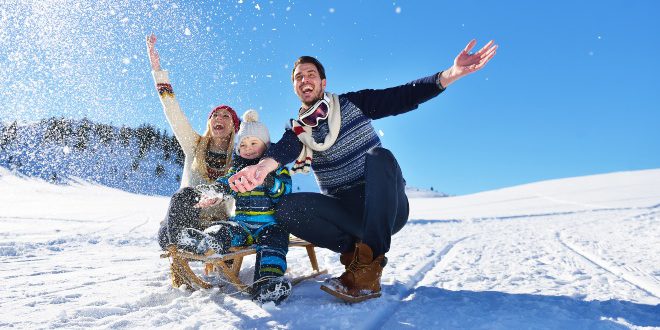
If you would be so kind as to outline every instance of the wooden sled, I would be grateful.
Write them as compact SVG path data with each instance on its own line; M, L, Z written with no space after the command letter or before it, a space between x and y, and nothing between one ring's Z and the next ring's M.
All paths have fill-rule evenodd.
M239 273L242 265L243 258L256 253L255 247L232 248L229 253L222 255L215 254L211 249L203 255L178 250L175 245L169 245L166 252L161 254L161 258L170 258L172 283L174 287L179 287L184 284L192 290L212 288L214 285L205 280L190 267L189 262L195 261L204 263L203 274L209 276L216 271L226 278L237 290L242 291L249 290L249 285L244 284L239 277ZM311 243L295 237L291 237L289 247L302 247L306 248L310 263L313 271L309 274L291 279L294 286L304 280L316 277L322 274L327 274L327 270L320 270L318 264L315 252L314 247Z

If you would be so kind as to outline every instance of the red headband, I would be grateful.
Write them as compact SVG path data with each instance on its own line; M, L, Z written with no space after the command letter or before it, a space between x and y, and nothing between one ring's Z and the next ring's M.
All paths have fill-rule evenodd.
M215 112L221 110L226 110L231 114L235 133L237 133L239 129L240 125L240 120L233 108L227 105L220 105L213 109L209 114L208 119L210 119Z

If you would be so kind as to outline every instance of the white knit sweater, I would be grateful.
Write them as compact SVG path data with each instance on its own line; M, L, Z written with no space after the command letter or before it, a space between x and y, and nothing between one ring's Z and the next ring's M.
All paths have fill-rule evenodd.
M174 95L165 95L160 97L165 115L175 136L182 148L185 155L185 159L184 163L183 172L181 177L180 188L187 187L194 187L200 184L206 184L211 183L204 179L199 172L192 169L192 164L195 157L196 142L199 140L200 136L193 128L180 106ZM167 71L162 70L160 71L151 71L156 84L161 83L170 83Z

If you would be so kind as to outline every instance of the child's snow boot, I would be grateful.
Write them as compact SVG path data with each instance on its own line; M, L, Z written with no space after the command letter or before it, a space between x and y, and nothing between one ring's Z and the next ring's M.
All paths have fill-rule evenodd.
M354 257L344 273L340 277L327 280L321 287L322 290L327 292L334 296L351 303L359 302L373 298L380 297L381 293L380 281L383 267L387 264L387 259L383 254L374 258L373 253L370 247L363 243L358 243L355 248Z
M213 249L217 253L223 254L227 253L232 245L232 239L236 232L242 232L243 230L241 226L234 222L230 221L224 221L220 222L216 222L216 224L205 229L204 232L208 237L207 239L209 247Z
M198 254L205 254L209 249L213 249L213 253L222 251L222 244L209 235L201 231L194 228L186 228L178 234L177 244L177 248L186 251Z
M287 278L282 276L278 277L273 277L266 279L261 283L258 284L253 293L252 300L260 304L271 302L278 304L287 298L291 294L292 284Z

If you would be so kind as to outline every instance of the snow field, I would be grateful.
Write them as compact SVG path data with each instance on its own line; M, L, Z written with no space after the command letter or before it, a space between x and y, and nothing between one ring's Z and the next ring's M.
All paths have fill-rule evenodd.
M137 195L82 182L62 187L0 171L0 280L1 304L0 327L27 328L322 328L326 329L417 328L477 328L500 329L523 328L597 328L611 329L660 327L660 219L660 169L543 182L466 196L443 198L412 198L409 224L394 236L383 276L383 297L348 306L318 289L322 279L340 274L343 268L334 252L317 248L319 264L331 274L320 279L306 281L295 287L291 297L280 306L254 304L242 294L225 287L193 292L170 287L167 259L160 259L155 233L166 210L168 198ZM291 275L301 275L311 270L304 248L291 248L287 257ZM246 258L241 277L250 282L254 259Z

